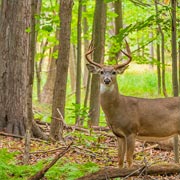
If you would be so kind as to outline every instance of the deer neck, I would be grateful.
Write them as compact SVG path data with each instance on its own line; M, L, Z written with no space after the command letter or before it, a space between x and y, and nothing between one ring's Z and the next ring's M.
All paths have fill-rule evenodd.
M100 91L101 99L108 99L108 101L111 100L112 100L112 101L117 99L119 95L118 84L117 86L117 81L114 82L116 83L114 83L110 86L106 86L105 84L101 83L100 86Z

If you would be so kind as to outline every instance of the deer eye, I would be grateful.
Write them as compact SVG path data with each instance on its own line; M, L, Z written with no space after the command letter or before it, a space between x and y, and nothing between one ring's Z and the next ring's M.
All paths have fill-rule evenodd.
M116 71L113 71L112 74L115 75L116 75Z
M104 71L102 70L101 69L100 74L104 74Z

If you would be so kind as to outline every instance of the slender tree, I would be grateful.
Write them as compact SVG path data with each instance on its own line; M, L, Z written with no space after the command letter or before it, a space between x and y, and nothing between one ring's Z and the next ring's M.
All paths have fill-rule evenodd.
M99 63L103 63L104 59L104 49L105 37L106 19L106 3L103 1L96 0L94 16L94 22L93 27L94 25L93 34L93 41L95 49L93 56L94 61ZM98 75L93 75L92 78L91 88L90 97L90 120L91 118L89 125L98 125L99 121L100 108L99 89L99 79Z
M79 107L80 106L81 96L81 47L82 45L81 40L82 26L81 28L82 16L82 0L79 0L78 13L77 30L77 64L76 81L76 105L79 105L75 107ZM77 112L76 119L76 124L80 124L80 117ZM79 109L75 110L78 111L78 110Z
M57 61L57 67L55 85L53 94L52 115L52 120L50 130L50 137L56 140L62 140L63 138L63 121L62 116L64 117L65 112L65 108L66 88L68 71L69 61L70 41L71 26L72 10L73 4L73 0L60 0L60 31L59 40L60 44L59 49L59 53ZM59 112L60 113L62 114L60 116Z
M122 0L116 0L114 3L114 11L117 15L115 18L115 35L118 35L121 28L122 30L123 26L123 13L122 4ZM120 51L116 53L115 54L115 58L116 62L118 62L119 54L120 56Z
M84 38L83 36L84 44L84 52L87 52L89 44L89 41L87 35L88 37L88 27L89 29L88 24L88 20L87 16L83 16L83 34ZM84 72L83 77L83 83L85 87L87 86L87 82L89 77L89 73L86 67L86 63L84 63L84 69L83 74ZM84 2L82 9L85 14L87 10L86 5ZM85 58L84 56L84 61L82 62L85 62Z
M70 50L70 59L69 70L71 85L71 91L74 92L75 92L76 88L76 68L77 70L76 66L76 62L75 49L74 51L75 47L72 43L71 45Z
M158 32L161 36L161 54L162 70L162 77L161 75L162 79L162 88L164 96L166 97L168 96L167 94L166 87L165 72L165 46L164 33L161 27L160 23L158 23L159 17L158 3L157 0L155 0L156 17L157 20Z
M171 21L172 19L171 28L171 33L172 41L171 39L172 45L172 78L173 90L173 94L174 96L178 96L178 79L177 62L177 43L176 38L177 40L176 29L176 4L177 4L176 0L171 0L171 9L172 17ZM174 139L174 144L175 158L175 162L178 163L179 163L179 156L178 141L178 137L177 135Z
M56 58L54 58L53 56L49 58L50 64L48 69L48 73L46 82L43 88L41 95L41 102L45 103L52 104L53 94L54 87L56 74ZM56 53L54 52L58 51L58 45L55 45L53 48L52 53ZM59 38L59 32L57 29L56 34L56 38L59 39L58 36Z

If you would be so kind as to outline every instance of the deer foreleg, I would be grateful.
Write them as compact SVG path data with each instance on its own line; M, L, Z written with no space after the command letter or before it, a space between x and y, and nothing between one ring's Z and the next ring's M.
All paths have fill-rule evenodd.
M125 138L123 138L117 137L118 147L118 164L120 168L123 168L124 163L124 159L126 150L126 143Z
M128 166L129 167L133 166L132 165L133 159L133 155L135 147L135 135L133 134L131 135L130 135L126 138L127 140L127 155L126 153Z

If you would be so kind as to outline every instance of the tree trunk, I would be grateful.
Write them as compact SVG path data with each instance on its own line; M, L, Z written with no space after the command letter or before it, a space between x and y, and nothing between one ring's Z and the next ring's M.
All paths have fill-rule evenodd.
M161 64L160 66L161 63L160 58L161 60L160 55L160 46L157 42L157 51L156 49L157 53L157 72L158 86L158 93L160 96L161 92Z
M122 0L118 0L114 2L114 10L117 15L117 17L115 17L115 35L118 35L121 28L122 30L123 26L123 15L122 4ZM120 55L121 57L121 52L119 49L119 53L118 51L115 55L116 62L118 63L118 59Z
M83 37L84 43L84 55L85 53L86 52L87 52L89 44L88 37L87 39L88 31L88 24L87 17L83 17L83 31L84 39ZM83 83L86 88L87 85L88 77L88 73L89 73L87 69L86 64L85 56L83 56L83 60L84 60L83 62L84 66L83 79ZM83 12L86 12L86 6L84 3L83 8Z
M27 115L28 113L27 118L26 132L25 141L24 158L23 160L25 164L29 164L28 163L30 156L29 151L30 153L30 141L32 125L33 116L32 107L32 91L34 75L34 67L35 49L36 40L35 27L35 15L37 11L38 1L34 0L31 0L31 30L29 48L30 52L27 70L27 74L29 78L28 77L27 94Z
M177 46L176 37L177 39L176 34L176 4L177 4L176 0L171 0L171 5L172 19L171 30L172 36L171 34L172 38L172 78L173 90L173 94L174 96L178 96L178 80L177 63ZM175 138L174 136L174 146L175 158L175 162L178 163L179 163L179 156L178 139L178 134Z
M76 86L76 61L74 53L74 48L72 44L71 43L70 52L70 59L69 70L71 85L71 91L74 92L75 92Z
M42 49L42 56L40 60L39 61L38 63L36 60L35 66L36 72L37 86L37 92L38 102L41 102L41 78L42 66L44 58L43 57L44 54L46 49L43 47L46 47L48 44L48 40L46 39L45 43L41 43L41 45L40 49Z
M152 70L153 66L152 61L153 61L154 57L154 45L153 41L149 44L149 48L150 58L149 56L150 60L150 67ZM149 38L152 39L153 37L153 31L151 28L151 32L149 34Z
M26 32L28 27L30 27L31 23L31 1L27 0L9 1L3 0L1 5L2 7L1 11L0 28L0 91L0 131L4 130L9 133L20 135L24 135L26 128L27 118L31 118L31 101L30 92L28 88L28 83L33 79L29 79L29 74L31 69L31 65L29 57L30 57L30 52L29 48L30 40L30 33Z
M162 88L164 96L166 97L168 96L167 93L166 88L165 73L165 59L164 52L165 54L164 50L165 51L164 45L165 47L164 38L164 33L162 29L160 23L159 25L158 21L157 22L158 30L161 36L161 54L162 70ZM158 12L159 14L158 10L158 6L157 1L155 1L156 15L156 16L157 21L159 19Z
M122 4L122 0L116 0L114 3L114 10L117 15L117 17L115 19L115 34L117 35L118 34L120 29L123 28L123 19Z
M76 76L76 103L79 107L80 106L81 100L81 45L82 47L81 38L81 34L82 30L81 26L82 16L82 0L79 0L78 13L77 31L77 64L76 71L77 69ZM78 114L80 113L76 113L76 124L79 124L80 126L80 116ZM77 111L80 109L75 110Z
M41 95L41 99L40 97L42 103L52 104L53 94L54 87L56 75L56 59L52 57L51 59L50 57L50 66L49 66L47 79L42 91ZM57 51L58 49L58 45L55 45L53 48L53 53Z
M60 0L60 20L61 18L60 28L59 43L60 41L59 53L57 63L57 68L56 75L55 86L53 94L52 115L52 120L50 130L50 134L53 139L58 140L62 140L63 138L63 127L62 120L56 119L60 116L59 115L57 111L58 108L64 118L65 108L66 88L68 71L69 61L70 40L71 26L72 9L73 5L73 0Z
M104 49L105 37L106 19L106 4L103 2L105 1L96 1L94 16L94 22L93 27L94 25L93 34L93 39L95 50L93 56L94 61L98 63L103 63L104 59ZM90 97L90 120L91 118L89 125L98 125L99 121L100 109L100 89L99 76L97 75L93 75L92 78L91 88Z

